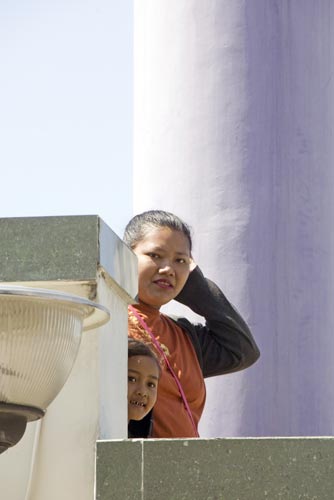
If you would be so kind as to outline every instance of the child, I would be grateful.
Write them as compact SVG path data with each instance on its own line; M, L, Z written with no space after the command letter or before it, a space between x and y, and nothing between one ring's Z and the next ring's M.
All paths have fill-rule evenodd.
M148 345L142 342L133 339L129 339L128 344L128 423L132 420L136 421L144 418L152 409L156 401L158 385L161 373L161 368L158 359Z
M159 382L159 395L153 412L154 416L153 429L150 425L151 414L141 420L135 431L137 437L179 438L198 437L198 423L204 408L206 395L204 378L242 370L253 364L259 358L259 350L247 325L216 284L205 277L192 258L192 241L189 227L179 218L173 214L158 210L153 210L134 216L125 228L124 240L137 256L139 281L138 292L138 304L129 307L129 336L139 339L150 339L167 364ZM173 299L177 300L205 318L205 324L194 324L185 318L173 318L161 313L159 308Z

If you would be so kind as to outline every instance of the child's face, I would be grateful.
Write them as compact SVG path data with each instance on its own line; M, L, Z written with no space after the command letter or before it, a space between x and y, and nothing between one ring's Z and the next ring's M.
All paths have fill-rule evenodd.
M190 251L189 242L186 236L182 232L163 227L155 229L149 232L136 246L134 250L138 258L139 286L139 290L138 294L141 301L158 309L163 305L167 303L178 295L187 281L189 275L191 258Z
M148 414L155 404L157 397L157 392L159 377L159 369L155 360L148 356L137 355L139 356L133 356L128 359L128 420L140 420Z

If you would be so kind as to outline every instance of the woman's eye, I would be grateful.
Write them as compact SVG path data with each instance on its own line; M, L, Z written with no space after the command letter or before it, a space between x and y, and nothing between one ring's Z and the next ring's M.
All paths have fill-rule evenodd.
M132 376L128 376L128 382L135 382L136 381L135 377Z
M156 384L152 382L150 383L148 383L148 387L153 388L157 387L156 386Z
M177 262L183 264L187 263L186 259L182 258L179 258L178 260L177 258Z

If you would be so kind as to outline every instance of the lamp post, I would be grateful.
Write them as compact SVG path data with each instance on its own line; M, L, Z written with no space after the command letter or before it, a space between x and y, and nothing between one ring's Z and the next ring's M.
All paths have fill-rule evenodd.
M43 417L49 404L53 401L67 380L77 356L83 331L95 328L107 322L110 317L109 311L103 306L82 297L44 289L12 286L1 286L0 291L0 453L15 445L22 437L25 431L27 422L33 421Z

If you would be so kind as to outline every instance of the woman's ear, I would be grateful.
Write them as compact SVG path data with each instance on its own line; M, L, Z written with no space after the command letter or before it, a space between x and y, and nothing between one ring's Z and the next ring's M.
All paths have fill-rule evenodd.
M197 265L193 259L192 255L190 258L190 267L189 265L190 272L194 270L195 269Z

